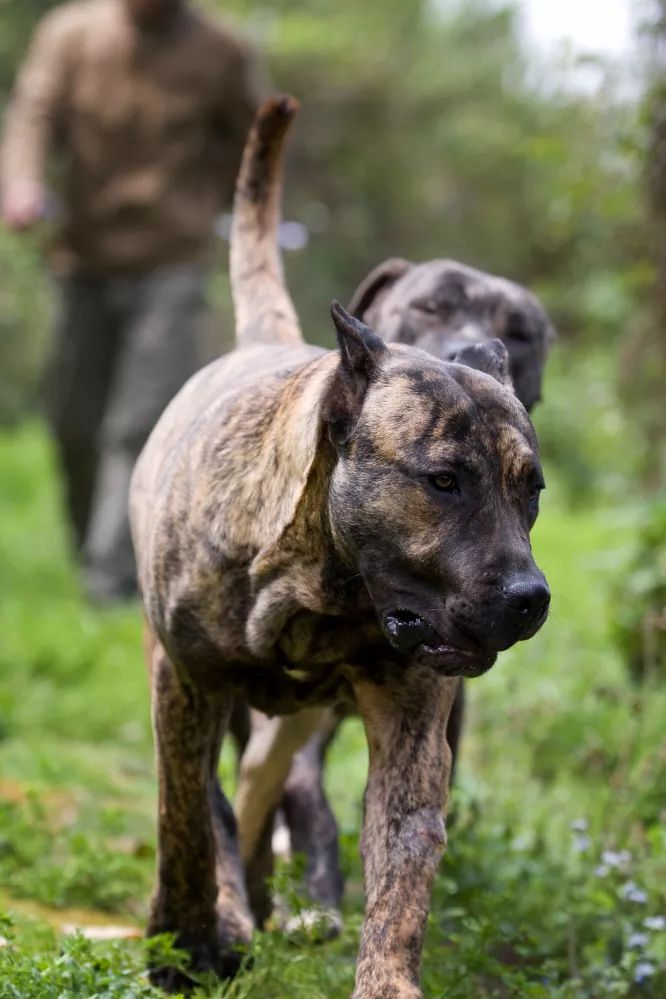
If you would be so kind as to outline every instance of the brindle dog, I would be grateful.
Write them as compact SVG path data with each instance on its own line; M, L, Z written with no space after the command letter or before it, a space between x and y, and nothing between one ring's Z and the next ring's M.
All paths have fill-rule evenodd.
M455 360L460 351L473 344L487 343L497 337L507 349L511 377L516 394L529 413L540 398L544 365L556 332L535 296L516 283L471 268L452 260L440 259L417 264L393 257L375 268L360 284L350 303L350 312L373 328L385 341L414 345L446 361ZM305 855L307 892L318 908L287 920L285 928L299 930L304 919L319 919L319 931L333 936L341 927L340 905L344 886L339 861L337 824L323 788L323 765L327 749L340 721L330 713L321 727L294 757L288 777L283 776L287 760L278 757L277 746L270 744L270 752L253 753L242 770L239 797L247 814L253 802L253 823L258 826L263 822L259 802L271 809L275 804L275 783L285 784L281 805L292 851ZM447 725L447 737L455 765L464 716L464 685L460 685ZM264 874L271 870L271 845L264 831ZM254 727L263 722L254 716ZM284 746L287 757L291 747Z
M276 245L281 149L296 102L282 97L263 106L247 143L237 189L232 237L231 270L239 348L196 374L167 408L139 459L132 482L130 512L145 614L159 782L158 875L148 932L172 931L196 967L229 976L239 965L236 944L248 942L253 926L231 811L216 777L219 749L234 696L271 715L298 713L300 744L318 726L326 706L346 701L359 710L367 733L370 760L362 840L366 903L353 999L417 999L422 943L433 878L445 843L444 819L450 756L443 734L460 676L479 676L493 665L499 651L536 633L548 614L549 590L532 557L529 538L543 484L533 427L510 387L506 354L501 344L471 347L453 365L406 346L389 346L337 304L332 309L339 351L327 352L305 345L283 280ZM180 970L153 967L152 979L173 991L191 984ZM290 719L278 718L278 732L290 731Z

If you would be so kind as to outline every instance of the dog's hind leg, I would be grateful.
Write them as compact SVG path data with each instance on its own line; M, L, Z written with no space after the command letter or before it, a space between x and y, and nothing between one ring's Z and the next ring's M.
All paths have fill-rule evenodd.
M361 849L363 859L366 902L353 999L422 999L419 983L422 946L432 886L446 839L442 810L447 796L450 767L450 749L442 736L457 687L457 682L413 665L398 679L379 684L364 680L352 681L367 735L369 750L369 769Z
M314 903L329 911L330 935L340 928L340 908L343 890L343 879L340 868L337 824L323 786L323 769L327 749L341 721L338 712L329 711L324 722L301 750L295 755L290 773L285 786L282 803L289 832L292 852L306 856L306 879L308 894Z
M226 938L244 943L250 940L254 926L254 920L251 914L247 892L243 867L238 849L236 821L232 806L222 791L219 781L216 776L211 795L212 815L216 846L217 907L218 925Z
M217 762L231 697L202 690L183 679L158 642L151 642L152 709L159 782L158 851L157 883L147 934L174 933L177 946L190 954L192 972L212 971L223 978L234 974L242 960L236 946L249 943L252 927L235 843L233 816L217 782ZM151 980L171 992L191 988L193 979L174 967L151 967Z
M252 911L258 923L263 923L270 916L272 901L266 882L273 869L272 839L273 821L294 756L318 727L327 709L310 708L285 717L266 718L254 712L252 733L240 762L239 779L234 805L238 826L238 837L241 856L245 865L246 878Z

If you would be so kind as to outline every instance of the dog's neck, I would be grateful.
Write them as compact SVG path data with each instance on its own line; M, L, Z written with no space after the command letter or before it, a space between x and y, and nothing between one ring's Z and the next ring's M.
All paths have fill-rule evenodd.
M338 617L355 611L363 614L367 598L367 591L358 573L346 560L336 544L329 520L328 497L331 478L337 458L325 428L321 428L315 457L310 466L305 486L301 494L293 517L275 542L260 552L252 562L251 575L255 597L246 627L248 643L254 654L263 657L279 649L283 633L293 618L314 615Z
M194 424L185 457L175 470L166 511L162 514L160 559L151 590L151 614L157 634L167 643L174 661L200 662L207 671L211 662L244 663L251 659L265 667L307 660L307 650L320 650L319 665L339 663L342 642L332 636L342 617L362 627L366 593L357 571L340 557L329 522L329 491L337 456L322 417L322 404L336 369L337 357L307 348L281 353L264 350L239 352L224 362L222 392L215 368L195 386L208 419ZM259 371L260 390L243 392L242 378L263 364L267 371ZM229 400L223 391L227 383L242 389Z

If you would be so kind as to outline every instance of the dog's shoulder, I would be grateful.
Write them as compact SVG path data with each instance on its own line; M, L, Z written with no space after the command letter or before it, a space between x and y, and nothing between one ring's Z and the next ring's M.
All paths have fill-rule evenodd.
M306 346L286 347L259 345L236 350L212 362L192 376L167 407L152 432L137 462L132 481L130 507L132 520L140 518L142 512L169 493L174 479L187 467L193 479L202 463L204 473L216 453L242 446L245 439L256 438L275 407L285 378L323 353L320 349Z
M244 347L204 368L187 383L162 416L141 455L133 477L130 499L131 523L144 602L160 607L160 617L167 620L169 607L204 591L218 592L222 579L235 579L235 594L239 594L239 572L246 577L254 560L266 548L272 549L295 514L319 445L320 431L317 409L335 367L336 355L316 347Z

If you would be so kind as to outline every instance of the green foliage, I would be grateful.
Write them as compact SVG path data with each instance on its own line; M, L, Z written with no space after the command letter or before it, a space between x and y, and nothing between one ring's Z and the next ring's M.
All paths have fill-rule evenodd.
M548 490L557 489L559 501L581 509L603 497L612 503L627 493L635 493L641 470L649 459L649 444L637 423L621 403L622 389L617 357L613 350L592 349L589 344L564 346L556 343L547 365L543 391L543 400L533 414L542 456L558 473L555 479L547 481Z
M83 831L74 823L54 830L37 795L29 795L25 804L0 803L0 883L15 897L27 897L56 908L79 906L91 906L103 911L116 911L132 899L141 884L146 894L150 888L142 858L153 851L139 850L143 857L110 849L104 844L110 830L104 826L105 812L95 818L102 828L97 832Z
M27 410L35 407L39 393L39 384L46 348L47 309L48 305L44 276L41 271L39 250L33 238L18 238L0 227L0 424L11 422Z
M135 948L129 951L125 945L114 944L105 946L95 945L78 934L65 938L61 946L45 952L24 951L10 921L0 922L0 927L7 942L0 950L0 999L60 999L67 997L110 999L156 999L163 995L140 979L141 967L140 952Z
M261 0L231 4L269 54L275 84L304 98L294 139L287 193L288 212L311 225L315 234L307 254L289 259L290 276L309 331L322 329L321 300L350 293L363 274L388 254L417 259L447 255L517 279L542 291L565 337L618 335L650 278L640 196L640 158L643 139L636 108L622 98L611 67L599 62L600 87L587 94L568 87L570 68L534 60L521 41L515 9L483 2L428 4L415 0L379 4L282 2L274 15Z
M266 3L262 0L209 0L208 6L221 15L235 17L268 55L274 85L300 96L302 108L291 146L286 192L286 215L306 223L312 234L307 252L288 254L287 273L309 340L333 343L325 305L333 296L346 300L365 273L389 254L418 259L447 255L527 283L544 296L564 337L595 343L618 340L640 312L653 275L642 217L641 164L646 136L636 105L618 83L612 66L598 61L599 87L582 93L569 87L570 68L538 60L525 50L514 8L480 0L471 3L404 0L359 5L351 0ZM35 379L44 348L45 312L29 295L41 286L34 250L23 250L23 240L4 236L0 241L0 301L3 305L0 369L12 372L0 398L0 420L33 403ZM47 4L35 0L30 4L4 4L2 42L12 50L4 71L10 74L18 63L31 19ZM227 314L222 324L229 330L228 293L217 291Z
M647 960L662 962L666 953L660 934L646 932L641 889L630 880L633 859L629 853L601 849L588 835L581 820L561 843L558 854L548 850L547 837L536 829L527 837L524 830L510 824L481 828L474 811L480 804L468 799L460 824L456 824L443 877L436 884L436 906L442 917L437 933L445 932L448 945L446 956L432 957L430 987L426 975L426 995L438 995L437 982L446 967L453 982L445 996L460 999L473 995L549 996L594 999L599 996L659 995L665 979L646 982L640 990L632 986L640 964ZM428 968L430 953L428 949L425 961Z
M638 681L650 677L664 682L666 678L666 502L656 500L645 512L626 567L619 573L615 589L615 610L614 633L623 658L632 677Z
M0 16L3 31L0 35L0 100L4 101L11 88L22 57L38 19L60 0L21 0L20 4L13 3L12 0L0 0Z
M9 738L47 716L49 733L66 735L75 723L79 736L92 742L105 739L127 720L144 689L144 676L131 670L140 637L140 623L133 612L120 610L104 618L81 605L78 583L67 562L68 550L63 531L55 466L46 439L31 428L0 439L0 469L11 469L11 474L3 473L0 497L0 520L13 524L0 543L0 630L4 636L0 649L0 675L21 677L22 684L3 686L0 696L0 738ZM147 713L142 724L128 727L122 741L129 746L148 741ZM111 702L104 695L109 676L130 674L129 684ZM36 612L39 616L40 628L33 627ZM48 474L49 487L44 489L44 471ZM44 765L55 766L58 761L48 761L45 754ZM89 702L92 696L96 698L95 711Z
M47 296L41 262L40 242L45 232L21 238L8 233L0 224L0 424L10 422L36 405L39 395L39 384L46 348L48 313ZM40 18L57 0L21 0L20 4L7 0L0 0L0 112L3 111L35 25Z

